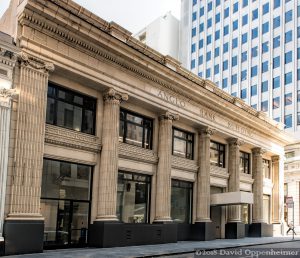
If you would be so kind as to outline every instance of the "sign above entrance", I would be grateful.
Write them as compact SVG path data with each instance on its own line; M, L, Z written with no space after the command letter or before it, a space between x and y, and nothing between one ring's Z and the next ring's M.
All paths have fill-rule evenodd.
M229 192L223 193L211 194L211 206L220 206L229 205L248 204L253 204L253 193L238 191L240 192Z

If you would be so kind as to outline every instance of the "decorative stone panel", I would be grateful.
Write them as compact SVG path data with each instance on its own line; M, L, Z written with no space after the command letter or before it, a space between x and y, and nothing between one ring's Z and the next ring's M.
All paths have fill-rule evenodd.
M94 152L100 152L101 148L101 146L99 138L95 136L87 134L60 127L47 124L46 123L45 134L45 142L48 143L56 145L78 149L83 150Z
M183 158L174 156L172 156L172 168L178 169L180 170L194 172L196 173L198 169L198 167L196 163L196 161Z
M144 162L153 164L157 164L158 160L158 156L152 150L146 149L133 145L128 144L121 142L119 144L119 157L132 160Z

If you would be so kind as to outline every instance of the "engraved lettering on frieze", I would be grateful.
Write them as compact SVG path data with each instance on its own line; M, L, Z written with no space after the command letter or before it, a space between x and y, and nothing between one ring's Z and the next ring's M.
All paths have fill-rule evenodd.
M203 109L200 109L199 112L200 117L214 121L216 120L216 114L213 112L208 111Z
M244 127L238 125L229 121L227 123L228 128L237 132L251 137L252 136L252 132L251 130Z
M186 105L185 101L176 96L169 94L162 90L160 90L157 96L166 101L177 106L182 107L182 108L186 106Z

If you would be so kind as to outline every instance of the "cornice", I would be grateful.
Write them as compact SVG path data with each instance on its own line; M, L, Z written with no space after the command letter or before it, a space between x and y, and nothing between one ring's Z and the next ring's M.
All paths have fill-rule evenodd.
M71 130L64 128L46 124L45 131L45 142L48 143L61 146L83 150L96 153L100 153L101 147L100 141L98 137Z

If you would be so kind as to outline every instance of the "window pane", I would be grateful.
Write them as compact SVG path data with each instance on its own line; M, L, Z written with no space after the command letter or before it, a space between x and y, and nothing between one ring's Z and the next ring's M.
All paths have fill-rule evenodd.
M57 108L57 125L60 126L66 127L77 131L81 131L82 111L81 107L74 106L61 101L58 101Z
M178 182L182 182L183 181L172 180L171 201L171 217L175 222L184 223L190 223L191 221L191 210L192 188L192 183L185 182L187 186L185 188L182 184L178 184Z
M126 143L127 143L141 147L143 147L142 143L143 137L143 127L135 125L136 124L127 123L127 128Z
M41 196L44 198L74 199L77 200L89 200L90 196L91 166L82 165L60 161L44 159L43 167L42 188L42 192Z
M50 98L48 98L47 103L46 121L46 123L50 124L54 124L55 107L55 103L54 99Z
M117 216L119 220L128 223L148 223L149 194L150 190L150 177L141 175L137 176L137 175L133 176L129 174L125 173L119 173L118 176L117 199Z
M177 155L178 156L184 157L185 159L186 155L186 142L187 141L176 138L174 138L174 149L173 154Z
M94 118L95 116L94 112L89 110L85 110L84 113L83 121L83 125L82 132L89 133L89 134L93 134L94 130Z

